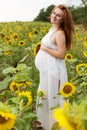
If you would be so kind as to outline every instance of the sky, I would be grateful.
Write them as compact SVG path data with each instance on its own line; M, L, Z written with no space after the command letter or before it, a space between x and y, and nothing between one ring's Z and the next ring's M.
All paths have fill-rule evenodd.
M0 22L7 22L11 21L9 22L16 21L33 21L34 19L38 14L42 8L46 9L48 6L53 5L63 4L67 6L69 5L73 5L77 6L81 4L81 0L0 0Z

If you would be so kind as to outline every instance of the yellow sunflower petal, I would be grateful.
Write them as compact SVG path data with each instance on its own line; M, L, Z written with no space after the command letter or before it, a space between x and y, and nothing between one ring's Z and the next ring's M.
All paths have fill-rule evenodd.
M73 126L71 126L71 125L68 121L64 115L63 110L62 108L57 108L59 109L55 109L53 113L53 118L57 121L58 121L60 127L65 129L66 130L74 130Z
M35 54L35 57L38 52L40 48L41 44L40 42L38 43L37 43L34 49L34 56Z
M14 126L16 118L16 115L12 114L8 112L0 112L0 130L11 130Z
M29 106L31 104L32 100L32 96L30 91L21 91L23 92L19 92L18 96L23 100L23 106L24 108Z

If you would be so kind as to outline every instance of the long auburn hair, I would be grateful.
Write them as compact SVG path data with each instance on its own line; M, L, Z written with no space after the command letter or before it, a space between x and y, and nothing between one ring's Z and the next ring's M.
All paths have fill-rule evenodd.
M72 46L72 32L74 32L74 24L70 10L68 8L61 4L61 5L56 6L52 11L52 13L55 9L60 8L64 13L63 17L63 21L60 26L64 31L65 32L66 42L66 46L68 51Z

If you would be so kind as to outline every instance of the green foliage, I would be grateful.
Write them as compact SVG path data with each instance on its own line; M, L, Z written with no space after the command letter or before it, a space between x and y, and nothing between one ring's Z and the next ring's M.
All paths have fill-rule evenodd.
M0 109L2 112L4 103L6 106L4 110L8 109L17 116L15 124L13 129L16 130L33 130L33 124L37 119L36 114L36 110L35 105L36 107L37 90L39 82L39 75L38 71L35 66L34 59L35 61L34 49L37 43L41 41L42 37L46 34L51 26L52 25L48 22L12 22L8 23L0 23L0 29L1 27L0 34L0 102ZM72 54L73 58L71 61L66 61L66 65L68 73L69 79L69 81L76 85L76 93L69 99L72 104L74 100L74 102L78 103L82 102L84 95L86 96L87 90L87 72L82 66L81 72L83 73L79 75L76 71L76 66L81 63L87 63L87 56L83 56L83 52L87 53L87 46L84 46L84 42L86 43L87 34L86 33L81 25L78 26L76 26L76 30L73 36L73 47L68 53ZM27 91L31 92L32 96L32 102L28 107L24 108L23 107L23 101L28 101L26 100L20 100L18 94L23 91L25 92ZM16 84L18 88L20 87L17 92L10 90L12 89L16 89ZM47 12L52 11L50 10L54 7L49 7L48 9L47 7ZM86 121L86 119L85 114L83 117L84 119L84 125ZM52 129L56 129L56 124L55 124ZM13 86L10 84L14 82ZM42 10L42 13L44 13L44 10ZM47 18L48 16L49 12L46 16ZM18 44L21 42L22 40L22 44ZM42 106L42 103L38 105ZM30 85L28 84L26 83L30 83ZM27 97L24 98L27 99ZM12 87L14 88L9 88Z
M60 129L59 125L57 121L56 124L55 122L51 129L52 130L61 130L61 127Z
M38 21L49 22L51 20L49 20L51 12L55 6L56 5L49 5L51 6L47 7L46 11L44 8L40 10L40 11L38 15L34 20L34 21Z
M71 11L73 19L76 24L82 24L85 16L84 15L84 7L77 7L71 6L73 7L69 7L69 8Z
M4 80L0 82L0 90L2 90L7 89L9 82L13 79L9 77L11 76L6 76L8 77L4 78Z

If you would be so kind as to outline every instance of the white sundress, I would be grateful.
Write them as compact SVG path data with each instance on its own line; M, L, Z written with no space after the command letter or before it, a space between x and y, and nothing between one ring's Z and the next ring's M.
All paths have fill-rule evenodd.
M43 100L41 100L41 102L43 105L42 107L38 107L37 109L37 113L38 121L40 121L42 126L45 130L51 130L52 124L53 126L54 122L56 122L53 118L52 114L53 112L54 111L49 108L54 107L59 104L61 107L63 104L63 99L61 98L55 98L54 100L54 98L57 94L59 90L64 82L67 82L67 73L64 59L59 59L52 56L46 52L42 50L39 50L35 58L35 65L36 67L39 71L40 80L39 84L38 91L41 90L43 90L45 94L45 99ZM41 43L48 47L52 49L57 50L57 46L51 42L50 38L54 32L55 31L54 29L50 29L48 33L42 38Z

